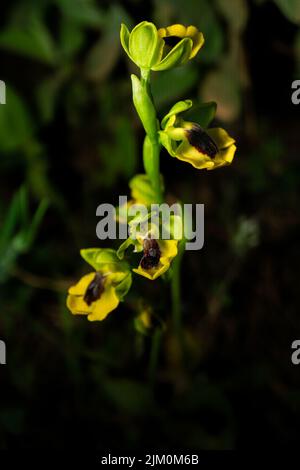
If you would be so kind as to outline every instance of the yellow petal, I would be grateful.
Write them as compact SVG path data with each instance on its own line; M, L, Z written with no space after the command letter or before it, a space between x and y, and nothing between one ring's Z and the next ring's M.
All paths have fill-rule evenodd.
M220 151L216 156L214 160L214 167L210 168L207 168L210 170L218 168L222 166L229 165L232 161L234 157L236 151L236 147L233 143L230 147Z
M166 264L168 263L163 264L159 263L158 267L147 270L144 270L140 265L138 268L134 268L133 271L134 272L147 278L151 280L155 280L165 272L167 271L170 265L170 263Z
M198 29L194 26L190 26L187 28L186 35L189 37L193 40L193 46L192 51L190 57L190 59L194 57L198 52L205 42L204 39L203 33L198 31Z
M159 27L158 32L159 37L163 38L167 36L167 32L166 28L160 28Z
M171 36L175 36L181 38L187 37L186 36L186 29L187 29L184 25L180 24L175 24L161 29L165 32L164 36L159 36L162 37Z
M88 286L95 276L95 271L82 277L77 284L69 288L69 294L67 298L67 306L73 315L88 315L88 320L92 321L97 320L102 320L113 310L118 306L119 300L115 292L115 288L112 283L118 283L124 278L124 273L113 273L107 276L104 287L105 287L99 299L89 305L84 300L85 293Z
M211 128L207 130L207 134L212 138L218 147L219 151L229 147L233 144L235 143L235 139L232 138L224 129L220 128Z
M187 27L186 31L186 35L193 39L194 40L199 32L197 28L195 26L191 25Z
M178 251L177 247L178 243L178 240L159 240L159 245L161 252L161 258L170 260L176 256Z
M69 288L68 293L71 295L79 296L80 295L84 295L89 284L91 283L95 276L95 272L92 272L82 277L77 284L74 285Z
M83 296L69 295L68 294L67 301L67 306L73 315L88 315L91 311L92 304L89 307L83 299Z

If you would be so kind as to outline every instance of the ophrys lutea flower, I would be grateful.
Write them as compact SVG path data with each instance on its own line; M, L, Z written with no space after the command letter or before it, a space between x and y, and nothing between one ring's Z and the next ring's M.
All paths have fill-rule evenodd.
M195 56L202 46L204 42L203 34L194 26L190 26L186 27L179 24L172 25L158 30L154 24L146 21L143 21L134 27L131 33L125 24L122 24L120 33L121 43L128 56L142 69L158 71L165 70L184 64Z
M215 128L205 129L197 123L186 121L181 118L180 113L190 108L192 103L189 99L176 104L165 117L162 122L162 130L160 133L161 143L167 149L171 156L178 158L180 160L188 162L197 169L204 169L211 170L222 166L229 165L232 161L236 151L235 141L223 128Z
M128 291L131 285L131 275L128 267L126 263L119 260L113 250L89 249L85 250L81 250L81 254L87 262L93 266L96 270L85 275L73 286L70 287L68 293L67 306L73 315L86 315L89 321L99 320L100 321L105 319L109 313L116 309L120 302Z
M203 33L199 31L196 27L191 25L187 27L181 24L176 24L163 28L158 29L158 34L164 41L166 50L174 47L184 39L187 38L192 41L191 46L191 50L188 59L191 59L196 56L196 55L203 45L204 43L204 38Z
M160 240L148 238L145 238L142 243L143 253L138 268L133 269L134 272L143 276L151 280L155 280L167 271L170 267L171 263L173 259L177 254L178 250L177 251L178 240Z

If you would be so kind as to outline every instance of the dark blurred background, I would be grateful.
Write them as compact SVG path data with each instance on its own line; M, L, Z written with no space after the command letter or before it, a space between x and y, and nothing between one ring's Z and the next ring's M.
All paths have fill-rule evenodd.
M7 365L0 365L0 449L48 448L59 449L75 446L103 449L119 446L125 449L160 448L227 449L248 447L296 445L300 439L299 369L291 361L291 343L300 337L298 300L299 266L299 108L291 103L291 81L300 78L300 2L296 0L162 0L152 1L26 0L1 3L0 34L0 79L6 81L6 105L0 105L0 294L0 338L7 343ZM205 204L205 247L199 252L186 252L183 263L182 280L184 334L189 354L182 361L170 329L164 333L154 388L148 387L149 337L142 337L133 326L143 298L168 323L171 308L168 283L137 278L127 300L103 322L90 323L83 317L72 317L65 307L67 287L90 269L79 256L79 248L101 245L95 234L97 206L102 202L118 203L118 194L128 194L128 179L142 170L141 149L143 133L131 102L130 73L137 71L127 59L118 41L121 21L130 27L146 18L160 27L174 23L193 24L203 31L207 42L195 61L185 67L153 75L153 94L161 117L177 99L191 98L196 102L213 100L219 104L215 124L226 128L237 140L238 151L232 166L214 172L198 171L163 152L161 160L168 196Z

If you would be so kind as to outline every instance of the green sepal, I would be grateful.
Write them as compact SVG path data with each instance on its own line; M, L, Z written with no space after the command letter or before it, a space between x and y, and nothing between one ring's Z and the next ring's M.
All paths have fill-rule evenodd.
M173 116L186 111L191 108L193 104L192 100L186 99L188 100L183 100L176 103L164 117L161 122L161 126L164 130L166 126L169 119Z
M133 59L130 54L129 49L129 43L130 33L127 27L123 22L121 25L120 34L120 38L121 44L126 53L131 60L133 60Z
M128 264L124 261L120 261L116 251L112 249L108 248L89 248L87 249L81 249L80 254L85 261L89 264L97 271L107 270L111 270L114 272L125 272L129 270Z
M123 260L124 258L125 252L131 245L135 246L134 240L133 240L129 237L120 245L117 251L117 255L120 260Z
M143 21L136 26L132 31L129 36L129 52L130 56L135 63L141 68L146 69L150 69L154 65L159 62L162 56L163 49L164 43L163 39L158 36L157 30L154 24L146 21Z
M160 71L167 70L174 67L185 64L189 59L193 46L193 42L191 38L184 38L174 47L171 50L164 59L160 61L156 66L152 66L152 70L156 71Z
M161 143L172 157L175 157L176 155L176 151L177 145L175 141L171 139L169 135L164 131L160 131L159 134L160 143Z

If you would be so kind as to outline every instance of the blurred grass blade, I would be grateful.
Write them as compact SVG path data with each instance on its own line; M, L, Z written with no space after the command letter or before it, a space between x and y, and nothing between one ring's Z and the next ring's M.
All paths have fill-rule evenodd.
M18 222L19 216L19 193L16 193L14 196L12 201L9 207L7 215L3 224L0 230L0 253L2 252L4 247L8 244L11 238L15 228Z
M28 226L29 222L29 216L28 199L28 195L27 190L25 186L22 186L19 191L18 196L19 194L19 202L20 220L22 228L24 229Z
M46 211L49 205L49 202L45 199L43 199L40 203L34 215L31 223L28 229L26 236L26 249L28 250L31 246L36 236L39 227L42 221Z

